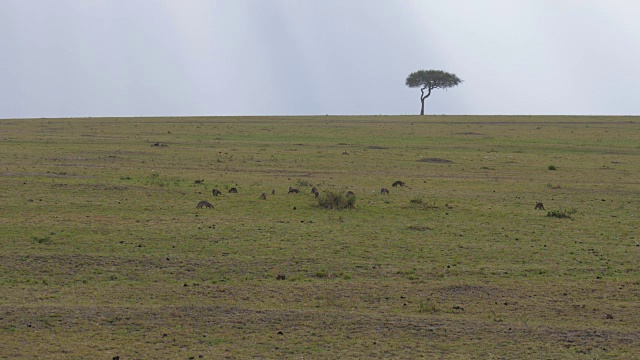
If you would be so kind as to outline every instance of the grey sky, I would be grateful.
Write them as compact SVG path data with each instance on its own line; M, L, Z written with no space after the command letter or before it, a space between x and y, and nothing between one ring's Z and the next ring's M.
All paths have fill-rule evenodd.
M133 116L221 115L418 114L420 91L403 85L408 74L419 69L445 70L456 74L465 81L455 89L435 91L426 103L426 114L513 114L640 115L640 2L636 0L320 0L55 0L0 0L0 118L27 117Z

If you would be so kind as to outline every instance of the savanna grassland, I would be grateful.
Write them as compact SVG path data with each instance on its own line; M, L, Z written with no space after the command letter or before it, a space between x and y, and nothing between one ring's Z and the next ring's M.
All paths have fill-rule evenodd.
M640 117L626 117L324 116L316 117L105 118L0 120L0 358L121 359L319 358L556 359L633 359L640 358ZM357 196L354 210L322 209L310 191L314 185L320 193L353 191ZM213 203L214 209L195 209L201 199ZM406 182L407 187L390 187L396 179ZM300 194L286 194L289 186L300 189ZM390 195L379 194L382 187L390 188ZM547 210L533 209L541 201ZM223 194L214 198L214 187Z

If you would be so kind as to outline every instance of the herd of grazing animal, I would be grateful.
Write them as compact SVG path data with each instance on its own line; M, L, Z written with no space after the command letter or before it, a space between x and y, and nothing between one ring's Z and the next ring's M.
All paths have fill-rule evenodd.
M214 209L213 205L207 201L200 201L195 208L199 209L204 208L209 208ZM393 183L391 187L405 187L407 186L405 182L398 180ZM290 186L287 194L296 194L300 193L300 190ZM535 210L545 210L544 204L538 201L535 205ZM380 189L380 195L389 195L390 193L389 189L384 187ZM316 198L319 197L319 192L316 186L311 188L311 192ZM222 195L222 192L215 188L211 190L213 196L217 196ZM355 196L355 193L352 191L347 191L344 196L348 197ZM229 193L238 193L238 189L235 187L233 187L228 190ZM266 192L264 192L260 195L259 199L266 200L267 198ZM274 188L271 192L272 196L276 194L276 191Z
M212 204L206 201L202 201L197 204L196 209L206 208L214 208ZM296 194L300 193L300 190L289 186L288 194ZM311 194L313 194L315 198L319 197L319 193L318 188L314 186L311 190ZM397 181L392 184L393 187L402 186L407 186L403 181ZM215 188L211 190L213 196L217 196L222 195L222 192ZM390 192L387 188L381 188L380 193L387 196ZM267 200L267 192L262 192L259 198L261 200ZM232 187L227 191L230 193L238 193L237 187ZM352 191L348 191L345 193L345 197L355 196L355 193ZM276 194L276 191L274 188L271 192L272 196Z

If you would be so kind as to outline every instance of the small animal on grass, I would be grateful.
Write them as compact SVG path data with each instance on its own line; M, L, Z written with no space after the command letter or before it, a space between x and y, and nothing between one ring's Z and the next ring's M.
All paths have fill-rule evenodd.
M272 195L275 195L276 191L275 189L272 189L272 193L271 191Z
M347 191L345 195L347 197L355 196L355 193L352 191Z
M263 192L260 197L260 199L265 200L266 200L266 194L267 193Z
M278 274L276 278L278 280L284 280L286 279L285 275L279 274Z
M231 188L230 188L228 192L231 193L238 193L238 192L237 188L233 187Z
M383 194L388 194L390 193L388 189L386 188L381 188L380 193Z
M206 201L201 201L197 204L196 208L199 209L204 208L202 207L210 208L214 208L212 204Z
M222 194L219 190L214 188L212 191L213 196L217 196Z
M299 193L299 190L291 187L289 187L289 191L288 192L289 194L294 193Z
M535 209L538 210L545 210L543 203L539 202L537 202L535 206Z
M403 187L407 185L402 181L399 180L395 182L391 185L394 187L399 187L397 186Z
M320 192L316 191L315 190L314 195L316 198L319 197L319 193Z

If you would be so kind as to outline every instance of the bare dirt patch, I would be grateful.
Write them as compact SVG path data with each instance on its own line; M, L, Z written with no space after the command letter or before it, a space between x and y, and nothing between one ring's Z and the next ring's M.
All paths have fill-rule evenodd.
M455 135L468 135L479 136L484 135L480 133L470 132L459 132L457 133L452 133Z
M26 173L8 172L0 173L1 176L16 177L37 177L58 178L90 178L90 176L72 175L52 173Z
M420 162L433 163L444 164L448 164L453 163L453 161L445 159L439 158L423 158L416 161Z

